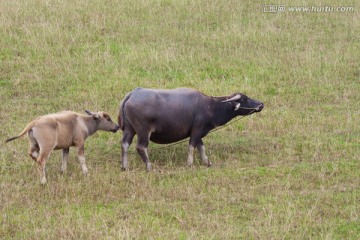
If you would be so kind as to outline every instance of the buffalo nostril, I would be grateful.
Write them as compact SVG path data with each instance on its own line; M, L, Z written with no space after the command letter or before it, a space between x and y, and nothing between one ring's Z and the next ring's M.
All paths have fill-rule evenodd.
M264 104L262 102L257 108L258 111L260 111L264 108Z

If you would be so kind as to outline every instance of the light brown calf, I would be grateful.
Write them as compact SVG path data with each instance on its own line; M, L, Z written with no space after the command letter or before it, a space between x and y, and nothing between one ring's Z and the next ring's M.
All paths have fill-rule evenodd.
M88 115L84 115L69 111L60 112L39 117L27 125L23 131L18 136L5 140L8 142L16 139L28 133L30 146L29 153L30 157L38 163L38 168L40 175L40 180L41 184L46 184L46 179L45 170L46 162L52 150L62 149L63 150L61 171L65 171L67 167L67 162L69 151L69 147L74 146L77 148L77 153L83 173L87 174L88 170L85 162L84 151L84 143L86 138L99 130L115 132L119 129L119 126L113 122L108 114L104 112L98 112L96 113L85 110Z

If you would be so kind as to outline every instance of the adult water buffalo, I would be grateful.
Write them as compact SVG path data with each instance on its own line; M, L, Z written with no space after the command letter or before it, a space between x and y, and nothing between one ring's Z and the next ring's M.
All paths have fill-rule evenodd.
M241 115L249 115L255 112L259 112L263 109L264 104L256 100L252 99L241 93L235 93L229 96L217 97L208 96L194 89L182 88L167 90L137 88L125 96L120 105L118 120L119 125L123 132L122 145L122 169L126 170L128 166L127 152L135 134L137 134L137 143L136 148L141 158L146 165L147 170L151 170L147 149L150 140L159 144L166 144L176 142L184 139L190 136L188 151L188 156L187 161L188 165L192 165L194 148L198 148L203 163L208 166L212 165L205 153L205 147L202 140L212 129L225 124L235 117Z

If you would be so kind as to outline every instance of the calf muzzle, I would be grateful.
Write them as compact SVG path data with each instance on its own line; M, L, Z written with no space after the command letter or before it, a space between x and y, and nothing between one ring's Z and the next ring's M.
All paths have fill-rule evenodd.
M117 124L114 129L111 130L111 132L116 133L120 128Z

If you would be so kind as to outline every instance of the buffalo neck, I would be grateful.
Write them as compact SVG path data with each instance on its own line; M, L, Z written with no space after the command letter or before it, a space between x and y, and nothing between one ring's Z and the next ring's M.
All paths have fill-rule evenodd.
M225 103L221 102L223 101L229 98L230 97L213 97L213 111L214 113L212 118L212 122L217 126L221 126L225 124L238 115L236 113L234 110L234 107L229 103Z

